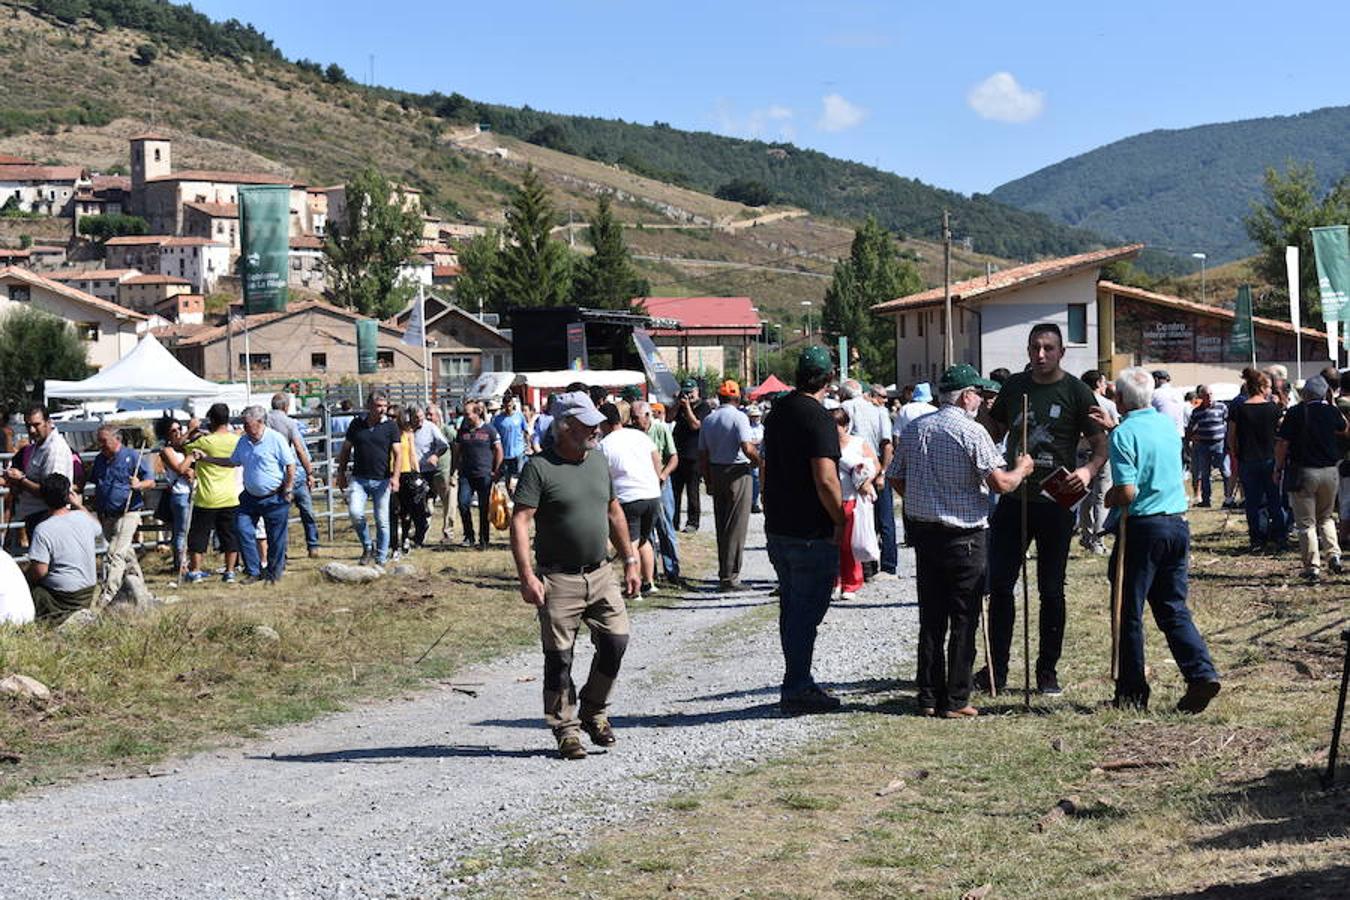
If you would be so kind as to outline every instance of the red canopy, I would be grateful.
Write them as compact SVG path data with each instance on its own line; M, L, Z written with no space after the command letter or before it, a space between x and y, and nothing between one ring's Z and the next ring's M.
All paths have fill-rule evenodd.
M751 391L750 395L751 399L756 401L769 394L791 390L791 387L780 380L776 375L770 374L766 380Z

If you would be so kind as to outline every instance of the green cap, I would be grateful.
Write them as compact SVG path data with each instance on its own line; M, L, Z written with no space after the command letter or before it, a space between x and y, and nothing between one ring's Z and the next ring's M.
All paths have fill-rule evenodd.
M637 401L641 399L641 390L635 385L626 385L621 392L621 399L625 401L632 402Z
M988 391L998 392L1001 388L997 383L981 377L978 372L973 366L966 364L960 364L948 368L943 374L938 386L939 393L945 393L973 387Z
M692 378L687 378L682 381L680 386L682 390L692 390L697 388L698 386L696 379Z
M801 351L797 364L797 373L799 377L806 376L806 377L817 376L834 372L835 368L833 361L827 349L818 345L813 345L805 348Z

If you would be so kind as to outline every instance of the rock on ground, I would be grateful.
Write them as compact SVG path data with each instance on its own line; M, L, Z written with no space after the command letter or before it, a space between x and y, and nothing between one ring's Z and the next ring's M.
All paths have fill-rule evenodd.
M383 573L380 569L373 567L352 565L339 562L331 562L326 564L320 569L320 573L326 578L334 582L350 584L358 584L372 582L382 577Z
M0 681L0 695L9 696L32 701L45 702L51 700L51 691L45 684L31 677L20 674L12 674Z

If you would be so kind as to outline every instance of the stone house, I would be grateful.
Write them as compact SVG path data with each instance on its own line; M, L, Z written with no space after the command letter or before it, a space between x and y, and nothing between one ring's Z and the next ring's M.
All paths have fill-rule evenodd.
M119 286L117 302L123 307L147 314L155 312L159 304L163 301L179 295L193 293L192 286L187 279L175 276L159 274L143 274L124 279Z
M78 166L42 166L27 164L0 165L0 207L13 206L20 211L58 217L71 217L74 213L74 199L77 193L92 186L86 171Z

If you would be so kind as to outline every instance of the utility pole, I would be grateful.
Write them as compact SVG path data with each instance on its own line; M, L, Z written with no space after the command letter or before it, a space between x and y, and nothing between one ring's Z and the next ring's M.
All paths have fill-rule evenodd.
M944 260L944 290L945 342L944 370L954 364L954 344L953 313L951 291L951 235L948 211L944 209L942 223L943 250Z

